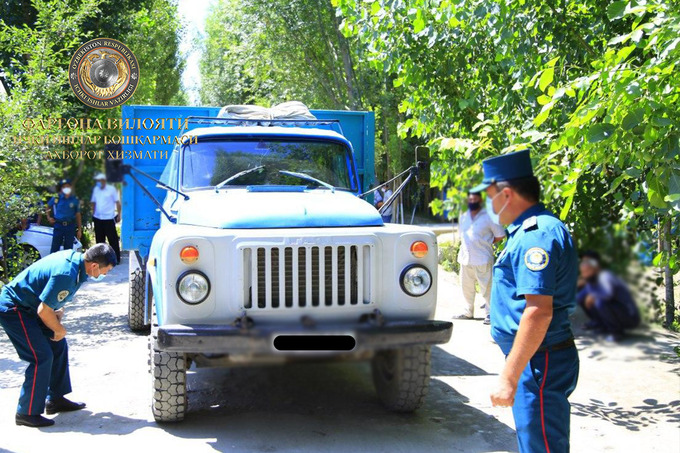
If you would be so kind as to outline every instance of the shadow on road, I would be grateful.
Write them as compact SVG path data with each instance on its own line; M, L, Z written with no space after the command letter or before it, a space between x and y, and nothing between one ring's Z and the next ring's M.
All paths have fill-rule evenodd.
M434 376L487 376L491 374L469 362L447 352L439 347L436 346L432 348L432 355L431 374Z
M110 435L114 433L117 435L124 435L132 433L137 430L150 426L154 426L155 424L146 420L139 419L121 416L110 412L102 412L94 413L86 409L75 412L63 413L57 414L54 418L56 425L41 430L52 433L53 432L61 433L80 432L86 433L92 435ZM93 423L93 419L99 421Z
M672 401L668 403L660 403L654 399L647 399L642 402L642 405L629 409L622 408L615 402L606 403L599 400L591 399L588 404L572 403L572 414L578 416L596 418L608 421L615 425L623 427L631 431L639 431L643 428L660 423L671 423L680 425L680 400Z
M369 364L360 363L307 363L267 367L220 369L201 369L189 372L188 381L190 407L187 419L180 425L160 425L168 433L182 438L195 439L214 438L207 442L218 451L229 448L235 440L261 439L248 447L256 452L293 449L297 438L308 448L332 446L333 450L348 451L359 442L364 442L364 446L375 445L374 451L410 451L417 446L446 444L448 438L452 444L449 451L483 452L494 451L514 451L516 443L514 431L491 416L468 405L468 399L439 379L432 379L426 405L414 414L401 414L390 412L381 405L373 387ZM470 375L487 374L478 368L437 348L433 348L433 374L450 375L455 372ZM465 444L454 445L464 439Z

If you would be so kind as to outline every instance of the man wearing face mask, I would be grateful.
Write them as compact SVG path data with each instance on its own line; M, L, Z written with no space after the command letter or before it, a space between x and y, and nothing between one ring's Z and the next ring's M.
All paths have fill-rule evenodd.
M547 452L556 453L569 451L570 406L568 398L575 388L578 379L579 361L568 316L575 309L578 260L573 241L565 225L540 203L540 184L533 174L529 151L521 151L483 160L484 181L473 190L486 190L488 214L497 222L507 226L508 241L493 268L491 334L507 358L495 389L490 395L493 406L512 406L520 452L525 453Z
M483 297L486 314L484 322L487 326L490 322L491 273L493 262L493 244L502 241L505 236L504 230L499 224L492 222L486 211L481 204L482 199L479 192L468 192L468 210L461 216L459 224L460 247L457 259L460 266L460 282L464 298L465 306L464 312L453 317L457 319L472 319L474 312L474 303L477 283L479 286Z
M119 239L115 224L120 220L121 204L116 188L107 184L106 177L103 173L99 173L93 178L97 181L91 197L95 235L97 243L102 243L107 240L115 251L119 263L120 261L120 252Z
M5 331L21 359L29 363L25 373L25 380L21 390L15 420L17 425L33 427L53 426L54 421L41 415L45 409L48 415L53 413L80 410L86 406L82 403L73 402L64 397L71 391L68 361L68 346L65 338L66 330L61 322L64 314L64 305L72 299L74 294L88 278L95 281L101 280L117 263L115 253L108 244L96 244L83 254L72 250L66 250L51 254L28 267L0 290L0 325Z
M49 200L46 213L49 223L54 226L53 235L50 253L57 252L63 244L64 250L72 249L75 237L81 240L82 228L82 222L78 198L72 193L71 181L68 179L62 179L58 185L59 192L56 196Z

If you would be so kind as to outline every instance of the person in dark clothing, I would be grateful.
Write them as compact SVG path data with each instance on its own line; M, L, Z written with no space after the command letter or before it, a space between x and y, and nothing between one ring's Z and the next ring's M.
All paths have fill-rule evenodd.
M600 331L606 334L609 341L620 341L623 337L625 330L637 327L640 323L640 313L630 291L625 283L611 271L602 269L600 255L593 251L588 251L582 254L580 265L580 272L584 283L577 296L577 301L590 319L584 328Z
M58 252L63 245L64 250L72 249L75 238L81 240L82 226L82 219L80 211L80 201L73 193L70 179L62 179L58 184L58 194L49 200L46 212L49 223L54 226L52 242L50 253Z

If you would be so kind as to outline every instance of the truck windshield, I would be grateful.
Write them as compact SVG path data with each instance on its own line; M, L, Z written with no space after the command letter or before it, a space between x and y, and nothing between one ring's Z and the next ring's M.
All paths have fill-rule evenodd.
M247 140L224 140L202 141L184 147L182 158L182 188L189 189L211 188L240 173L244 174L232 179L226 186L268 185L304 185L318 187L325 187L285 172L303 173L340 189L355 190L353 179L350 175L351 161L349 149L344 144L327 141L294 141L251 138Z

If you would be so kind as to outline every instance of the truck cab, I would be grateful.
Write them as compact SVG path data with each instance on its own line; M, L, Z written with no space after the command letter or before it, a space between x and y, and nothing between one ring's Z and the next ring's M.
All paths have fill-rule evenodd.
M449 341L452 323L434 320L437 289L437 248L434 234L425 228L384 223L378 211L360 196L367 172L374 169L357 165L355 148L343 130L342 118L349 113L361 118L360 147L373 140L372 116L362 112L323 112L324 119L250 120L207 116L191 119L164 166L159 182L165 193L156 210L157 224L146 239L135 238L133 225L131 248L129 323L134 330L150 329L151 372L153 381L152 408L155 419L162 422L183 420L187 409L186 370L191 366L225 366L309 360L371 360L376 391L386 407L398 411L413 411L421 405L428 388L431 345ZM124 245L127 219L137 222L149 217L148 207L139 217L133 204L139 199L131 182L140 183L132 162L123 193ZM124 116L139 117L145 110L124 106ZM143 190L147 196L160 189L149 184Z

